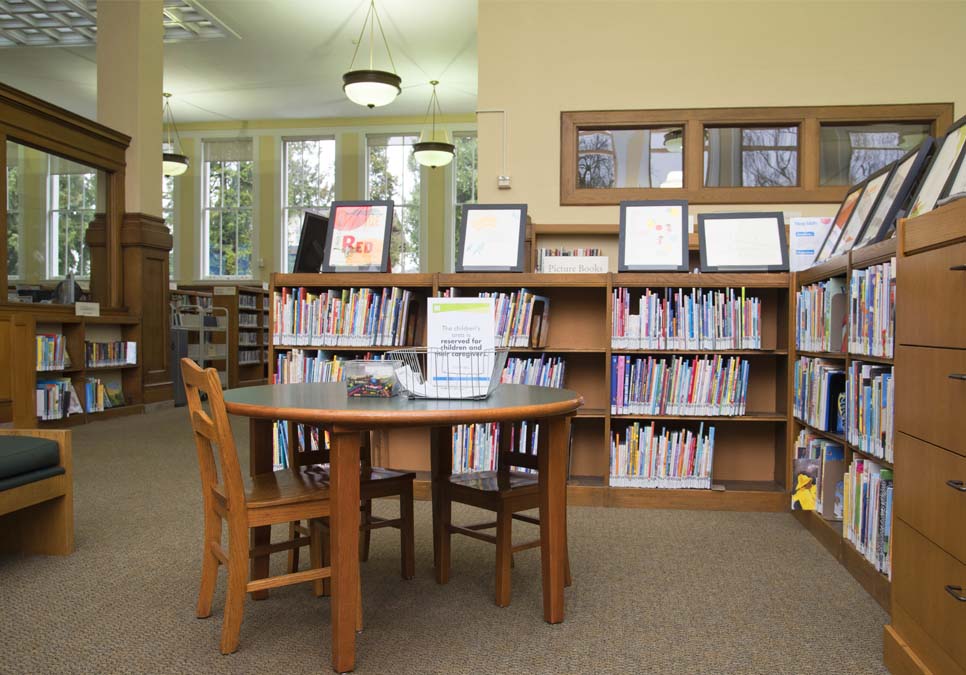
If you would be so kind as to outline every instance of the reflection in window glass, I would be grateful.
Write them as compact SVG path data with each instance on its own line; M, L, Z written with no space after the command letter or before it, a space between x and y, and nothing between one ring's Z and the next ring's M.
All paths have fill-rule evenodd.
M86 231L96 212L97 196L97 174L93 168L49 155L48 247L48 278L61 278L70 273L79 278L88 278L90 274L90 255L85 239Z
M583 189L592 188L658 188L681 187L683 180L683 126L648 129L578 130L577 187Z
M820 143L820 185L851 185L862 181L888 164L900 158L908 151L918 146L929 132L930 127L927 123L906 122L853 125L822 125Z
M711 187L779 187L794 186L798 184L798 127L784 127L753 128L731 127L706 127L704 161L705 185Z
M285 271L293 271L301 231L304 209L319 211L328 209L335 196L335 140L330 138L283 139L284 172L286 201L283 210L283 225L285 229L286 254Z
M22 215L21 165L17 145L7 142L7 165L6 169L7 191L7 265L8 277L15 278L19 276L20 244L20 238Z
M170 234L174 237L175 231L175 210L174 206L175 192L175 178L172 176L162 175L162 216L168 229ZM175 246L169 255L169 275L171 279L175 278L175 252L178 246Z
M477 181L478 164L477 141L476 132L454 133L453 140L456 149L453 163L454 167L453 175L455 207L453 247L454 264L459 248L459 225L462 214L462 208L464 204L474 204L478 202Z
M394 200L394 214L390 244L390 260L393 272L418 272L420 254L420 171L412 150L412 145L418 141L418 135L389 135L367 136L367 183L366 188L367 200Z

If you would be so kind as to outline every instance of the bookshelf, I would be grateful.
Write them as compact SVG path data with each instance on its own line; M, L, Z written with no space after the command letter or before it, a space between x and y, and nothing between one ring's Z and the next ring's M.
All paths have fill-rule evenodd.
M140 347L142 343L140 318L123 315L106 315L99 317L79 317L62 310L24 318L29 324L30 339L20 346L24 354L29 356L33 365L28 379L29 393L34 404L23 415L24 419L14 419L16 426L50 428L64 428L93 421L144 412ZM64 415L63 408L49 412L48 419L42 419L38 389L58 389L56 396L69 391L70 386L76 394L80 410ZM63 360L46 358L44 346L54 342L62 345ZM97 406L99 384L101 402L107 395L105 388L114 394L114 404L104 403L103 409ZM44 396L44 404L52 399Z
M832 368L844 371L846 381L850 380L851 369L858 364L887 367L893 364L892 355L876 355L861 353L852 342L855 335L850 334L850 325L854 330L856 317L849 314L856 305L850 301L851 288L859 275L887 263L895 270L896 239L890 239L829 260L824 263L795 274L794 287L796 292L838 279L845 295L842 305L830 311L836 316L827 329L836 331L826 350L798 350L795 339L801 316L796 312L796 322L792 327L793 363L802 357L824 361ZM793 514L858 581L883 608L890 610L891 584L888 577L877 569L843 533L844 521L827 520L815 511L803 511L795 510ZM870 460L886 470L894 470L894 462L866 451L858 444L850 441L848 426L840 434L794 414L790 427L789 448L793 449L800 430L843 446L846 468L850 467L856 459ZM793 470L794 452L789 453L788 481L791 486Z
M659 273L566 275L522 273L468 274L272 274L270 297L284 288L305 288L316 294L332 289L395 287L413 292L417 326L407 344L425 345L425 298L448 290L460 296L473 296L482 291L514 292L523 288L550 299L550 316L545 348L510 347L510 356L522 358L542 354L561 357L566 361L565 387L579 392L586 401L574 420L570 466L569 498L573 504L650 507L780 511L788 509L787 450L791 350L789 346L790 274L711 274ZM611 298L614 287L632 288L635 293L645 288L741 289L761 300L761 349L653 351L612 349ZM739 356L751 362L747 413L737 416L663 415L613 415L610 411L610 376L612 356L617 353L631 354ZM673 430L715 424L717 431L712 473L715 490L630 488L610 486L610 430L652 420ZM373 446L374 461L382 465L417 471L423 480L429 472L428 432L416 429L394 431L390 438L377 439ZM271 381L278 356L297 348L349 357L361 352L383 352L393 347L302 346L277 340L272 330L269 363ZM428 484L422 483L420 494L428 494Z

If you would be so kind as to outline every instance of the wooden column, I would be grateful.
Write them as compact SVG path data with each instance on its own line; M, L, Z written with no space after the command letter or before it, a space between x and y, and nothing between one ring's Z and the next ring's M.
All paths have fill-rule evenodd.
M169 329L168 322L169 288L168 284L169 258L173 240L162 218L141 213L126 213L122 223L121 233L124 303L128 310L142 316L142 326L138 357L142 366L144 402L149 403L171 399L173 394L169 362Z

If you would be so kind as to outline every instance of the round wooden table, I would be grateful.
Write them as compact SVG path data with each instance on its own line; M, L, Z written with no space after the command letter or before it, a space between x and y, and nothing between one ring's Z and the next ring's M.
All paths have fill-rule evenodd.
M564 619L564 556L566 524L566 473L571 417L584 402L580 395L570 390L524 385L501 385L485 400L456 400L348 398L343 383L257 386L224 391L227 412L250 418L250 470L253 474L273 471L273 421L281 420L327 427L330 431L332 667L337 672L350 672L355 666L355 619L358 609L355 589L358 582L359 490L360 430L376 431L405 426L432 427L429 453L452 453L450 426L459 424L542 420L538 451L540 506L540 530L544 620L556 624ZM268 557L259 557L252 560L252 579L268 576ZM271 528L256 528L253 532L253 545L269 544ZM433 457L432 467L442 464ZM446 478L434 474L434 481Z

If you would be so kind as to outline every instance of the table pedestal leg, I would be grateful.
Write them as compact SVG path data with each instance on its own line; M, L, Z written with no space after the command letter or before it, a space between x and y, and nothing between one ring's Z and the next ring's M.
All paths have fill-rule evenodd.
M273 420L250 418L250 452L249 461L250 475L271 472L273 468ZM269 555L265 555L252 558L250 576L252 580L266 578L269 574ZM271 527L258 527L251 529L250 534L252 548L270 545L271 535ZM268 591L264 590L251 593L252 600L262 600L268 597Z
M352 671L355 665L355 638L356 618L361 609L358 591L359 575L360 475L360 436L358 431L334 429L331 435L330 474L330 505L331 568L332 662L334 671L341 673Z
M444 529L449 517L445 517L443 492L452 472L452 427L435 427L430 430L431 438L431 481L433 526L434 564L438 583L447 583L449 570L448 537Z
M561 623L564 618L564 567L566 540L566 482L567 450L569 443L570 417L554 417L542 421L538 453L540 505L541 555L543 590L544 619L549 623Z

